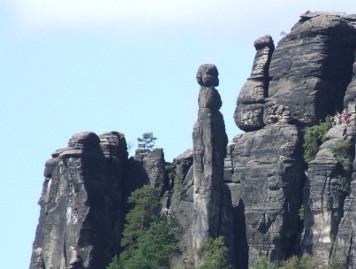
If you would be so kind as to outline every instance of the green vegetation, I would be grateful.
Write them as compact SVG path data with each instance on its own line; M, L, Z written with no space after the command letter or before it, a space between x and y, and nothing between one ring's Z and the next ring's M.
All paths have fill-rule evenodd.
M252 266L253 269L276 269L278 268L276 263L274 262L269 261L267 257L266 256L262 256L257 260L255 262Z
M298 213L298 215L300 220L304 220L305 210L304 211L304 206L303 205L299 208Z
M319 268L317 267L321 264L320 263L317 259L312 256L308 254L303 254L303 255L299 260L298 267L295 268L302 269L310 269Z
M147 132L143 134L142 133L142 138L137 138L138 142L138 149L152 149L154 146L157 139L158 138L154 137L152 132Z
M165 171L168 178L172 187L173 184L173 188L171 189L169 194L171 198L171 200L175 205L181 201L181 196L184 191L184 187L182 181L182 176L177 173L175 164L169 164L165 166Z
M120 139L125 139L125 134L120 132L118 132L118 135Z
M179 252L178 241L174 233L175 229L174 225L167 219L161 219L157 216L160 203L159 190L150 185L147 185L133 192L129 198L128 202L134 205L133 209L126 215L127 224L125 226L121 243L123 250L119 257L115 256L106 269L135 269L139 268L146 269L159 269L168 268L170 257L174 254Z
M287 269L293 269L300 268L299 265L299 261L300 261L298 257L296 256L292 256L292 257L285 261L283 261L280 267L280 268Z
M351 168L352 163L351 158L349 154L350 144L350 140L346 139L347 140L337 141L335 144L332 150L335 155L337 159L342 165L345 170L350 170Z
M174 164L168 164L166 165L165 166L165 170L166 174L170 180L174 180L176 178L177 174L176 169L176 165Z
M231 269L232 267L229 263L227 259L227 252L228 250L224 242L224 237L221 236L215 239L210 238L204 242L198 252L198 254L203 261L203 265L200 269Z
M304 150L304 154L303 154L305 162L309 163L311 161L314 159L318 151L320 145L325 141L327 132L332 126L332 125L330 120L328 116L323 122L307 128L304 137L304 142L303 146Z
M347 193L349 192L349 184L347 178L339 175L338 178L338 187L339 191Z
M303 254L303 256L301 257L293 256L290 258L286 260L281 262L279 266L274 262L269 261L266 256L260 257L254 264L252 268L255 269L309 269L313 269L320 268L320 263L317 259L312 256L308 254ZM330 269L340 269L344 267L339 267L337 266L341 266L345 265L339 261L343 261L340 259L334 259L336 260L331 260L329 265L325 268Z
M334 255L330 260L330 262L327 268L328 269L341 269L345 268L346 258L344 255Z
M329 264L327 268L328 269L341 269L345 268L345 267L347 260L346 256L341 249L338 244L337 241L332 241L332 247L333 251L332 252L332 256L330 257Z

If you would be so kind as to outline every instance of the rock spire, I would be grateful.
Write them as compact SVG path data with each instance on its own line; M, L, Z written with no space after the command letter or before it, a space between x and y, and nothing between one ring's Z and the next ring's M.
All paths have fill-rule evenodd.
M201 85L199 95L198 106L199 104L198 119L194 125L193 134L193 161L194 183L194 210L195 214L193 222L192 232L193 240L193 248L198 249L203 241L210 237L215 238L220 234L221 214L221 210L224 180L224 159L226 155L227 137L223 117L219 110L222 105L221 96L215 88L219 84L218 75L218 71L215 65L209 64L204 64L199 67L197 74L197 81Z

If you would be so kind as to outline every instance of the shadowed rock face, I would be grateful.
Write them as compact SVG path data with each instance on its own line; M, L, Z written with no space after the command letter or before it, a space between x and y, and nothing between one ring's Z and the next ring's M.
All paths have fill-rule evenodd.
M354 54L355 40L355 30L348 18L334 14L307 13L303 15L300 21L294 26L289 34L280 41L272 57L270 65L269 72L271 79L268 90L268 96L266 104L267 108L277 105L287 105L290 110L291 120L295 120L305 124L311 124L316 123L319 119L323 119L328 115L333 115L337 110L341 111L343 107L343 97L352 75L352 67Z
M105 133L99 136L91 132L82 132L74 135L69 141L67 148L57 150L46 163L44 173L45 179L40 200L41 212L34 242L30 269L58 268L62 269L105 268L111 260L113 256L119 252L125 214L128 209L126 204L127 198L132 191L148 183L162 187L164 183L164 159L162 149L141 152L128 160L127 148L124 136L117 132Z
M196 76L197 81L200 86L207 87L215 87L219 85L218 72L218 71L215 65L211 64L203 64L205 65L201 65L198 70Z
M217 90L213 87L218 80L216 67L211 65L202 65L198 71L197 78L199 83L201 77L209 77L209 83L203 83L199 93L199 103L198 119L194 126L193 133L193 161L194 183L194 209L195 215L193 221L192 231L193 239L193 248L199 249L203 240L205 240L209 237L216 238L220 233L220 221L223 190L224 180L223 182L224 160L226 152L227 139L223 117L219 110L222 104L220 96ZM195 262L199 265L199 260ZM214 69L214 72L209 71Z
M230 148L231 160L233 169L231 177L231 181L228 185L233 199L234 216L232 225L242 227L235 231L235 245L241 247L234 250L240 261L240 268L247 268L247 257L240 257L244 252L246 256L248 245L248 258L250 266L260 255L266 255L275 261L284 259L296 251L297 242L300 225L297 214L301 201L301 190L304 177L303 164L301 157L301 143L296 126L287 125L270 125L259 131L248 133L236 138Z
M103 268L111 258L114 253L118 251L120 236L117 230L122 228L122 218L116 217L121 215L122 204L121 199L122 189L118 188L124 175L123 166L127 158L125 140L120 137L119 133L114 132L105 134L99 138L96 134L89 132L83 132L75 135L69 140L68 147L57 151L53 154L51 159L46 162L44 174L45 178L42 194L39 203L41 207L40 217L33 248L33 253L30 268Z

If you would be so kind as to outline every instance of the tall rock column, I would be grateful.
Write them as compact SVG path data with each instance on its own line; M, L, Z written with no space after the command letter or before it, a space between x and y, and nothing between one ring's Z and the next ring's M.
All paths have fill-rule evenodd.
M201 85L198 102L199 106L198 119L194 126L193 133L193 163L194 185L194 215L192 232L193 236L193 248L198 249L201 245L202 241L209 237L216 238L220 233L220 222L222 210L222 197L224 181L224 159L226 155L227 137L223 117L219 110L222 105L221 97L215 87L219 85L218 75L218 71L215 65L205 64L199 67L196 77L199 84ZM199 264L198 258L196 258L194 263Z

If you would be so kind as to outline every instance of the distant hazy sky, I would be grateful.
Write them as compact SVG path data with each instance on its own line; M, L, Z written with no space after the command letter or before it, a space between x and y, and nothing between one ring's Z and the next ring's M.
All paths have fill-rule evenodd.
M158 138L156 146L164 148L166 161L170 161L185 150L192 147L191 137L193 124L197 117L197 100L199 87L194 78L200 63L215 63L220 71L220 84L218 88L223 100L222 110L229 139L240 132L233 122L233 115L237 94L250 73L255 52L253 45L254 40L263 35L271 34L276 43L281 38L280 32L289 32L304 11L338 11L356 14L356 2L351 0L301 0L297 1L225 0L181 0L177 1L155 0L2 0L0 4L0 117L2 126L0 140L2 152L0 156L2 183L0 197L1 222L0 231L1 247L0 254L1 268L23 269L28 267L39 214L38 200L42 189L44 163L57 148L66 147L68 139L75 133L86 130L94 131L98 134L113 130L125 133L128 142L135 142L131 155L136 147L136 138L146 131L152 131Z

